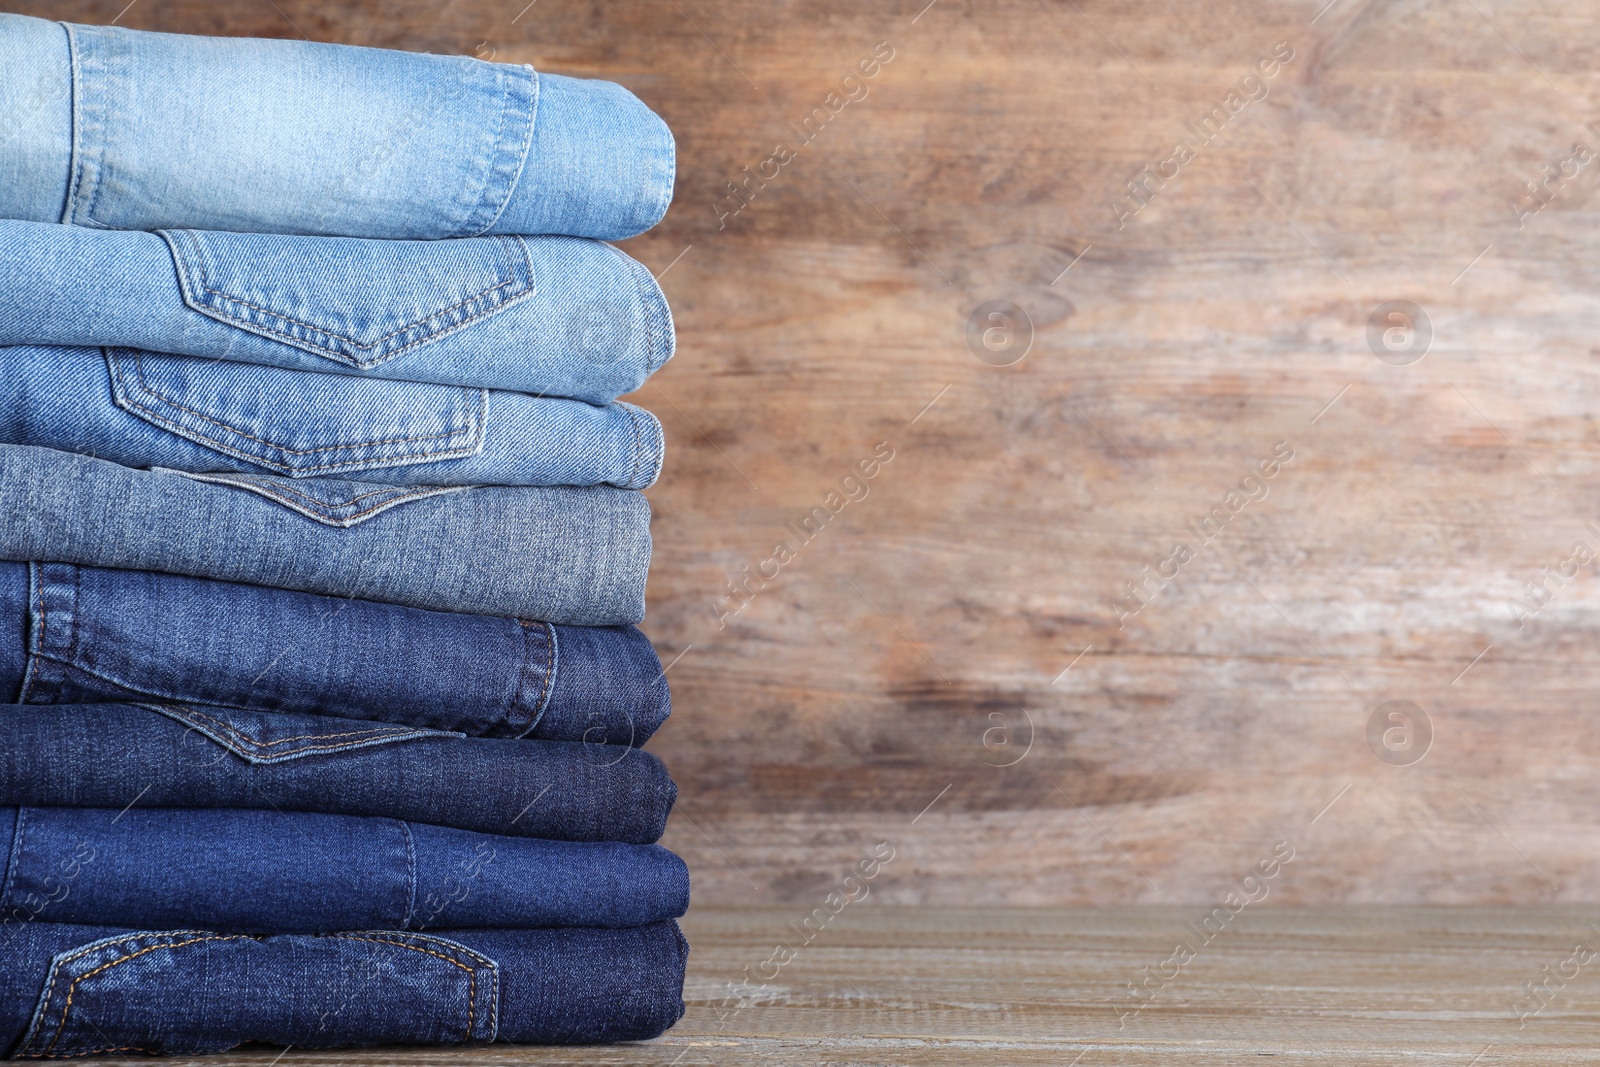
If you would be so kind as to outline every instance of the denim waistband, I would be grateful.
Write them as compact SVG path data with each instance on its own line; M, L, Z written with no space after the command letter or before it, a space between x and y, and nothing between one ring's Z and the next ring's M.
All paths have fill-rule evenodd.
M152 33L2 15L0 52L9 84L0 88L0 173L17 179L0 185L0 216L105 228L149 230L167 227L400 238L436 238L494 233L556 233L611 239L631 237L659 222L670 201L675 175L675 144L664 123L634 96L613 83L536 74L531 67L480 62L475 59L310 42Z

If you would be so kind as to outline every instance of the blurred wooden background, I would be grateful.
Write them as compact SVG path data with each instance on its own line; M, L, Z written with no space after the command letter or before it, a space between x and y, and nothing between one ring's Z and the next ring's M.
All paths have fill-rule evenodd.
M1132 3L1125 0L890 0L884 3L522 0L26 0L8 9L57 18L192 33L285 36L471 55L623 82L664 115L680 139L677 199L663 226L624 247L661 275L679 323L678 358L635 398L663 417L671 451L658 488L648 631L671 668L676 715L654 743L683 786L667 842L692 862L698 903L817 906L875 842L893 844L871 899L948 904L1214 904L1283 840L1298 857L1271 884L1272 903L1576 903L1600 900L1599 586L1593 564L1571 563L1520 626L1513 602L1585 544L1600 552L1600 360L1597 89L1600 7L1497 0ZM735 615L727 588L762 563L881 441L895 456ZM1389 300L1420 305L1433 335L1420 362L1373 354L1368 317ZM995 354L969 344L968 315L986 300L1011 300L1032 320L1031 349ZM1431 724L1431 748L1378 758L1367 724L1388 700L1414 701ZM1208 545L1188 530L1282 441L1294 456ZM1181 543L1193 556L1122 625L1114 601ZM1266 81L1242 81L1277 48L1291 57Z

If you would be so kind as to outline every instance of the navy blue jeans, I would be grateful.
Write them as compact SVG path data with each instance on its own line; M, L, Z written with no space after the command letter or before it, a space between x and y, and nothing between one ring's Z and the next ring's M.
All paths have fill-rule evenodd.
M202 927L226 932L327 933L350 929L525 928L556 926L626 927L682 916L688 905L689 878L682 860L658 845L556 841L484 834L391 819L252 809L144 809L136 806L126 811L107 808L0 808L0 946L22 922L41 921L125 926L142 929Z
M481 738L393 724L176 704L109 704L0 707L0 805L123 808L251 808L386 817L488 833L576 841L616 841L648 845L660 837L677 790L659 760L641 749L580 743Z
M152 931L34 922L0 944L0 1048L15 1058L66 1057L113 1051L188 1054L224 1051L246 1041L311 1048L388 1044L426 1044L501 1041L558 1044L649 1039L660 1034L683 1015L682 987L688 948L674 921L624 929L458 930L433 935L388 930L263 937L196 930Z
M484 736L642 745L670 713L670 696L659 660L645 636L632 626L609 628L568 627L524 620L434 611L158 573L50 564L0 563L0 702L60 704L140 700L171 701L391 722Z

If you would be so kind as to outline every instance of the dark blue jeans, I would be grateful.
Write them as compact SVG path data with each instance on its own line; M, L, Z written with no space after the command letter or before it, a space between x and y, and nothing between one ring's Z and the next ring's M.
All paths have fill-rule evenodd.
M435 611L151 572L110 570L64 564L0 563L0 701L40 705L139 700L173 701L400 723L485 736L641 745L670 713L670 696L660 663L648 640L634 627L598 628L558 626L532 621Z
M86 923L146 929L201 927L228 932L325 933L351 929L524 928L555 926L626 927L678 917L688 908L689 881L684 862L661 846L602 842L566 842L484 834L389 819L248 809L133 809L101 808L0 808L0 945L24 922Z
M659 760L641 749L580 743L481 738L392 724L175 704L108 704L0 707L0 806L130 808L247 808L387 817L487 833L575 841L615 841L648 845L660 837L677 791Z
M0 944L0 1048L16 1058L66 1057L113 1051L177 1054L221 1052L248 1040L304 1048L501 1041L558 1044L649 1039L680 1019L687 947L674 921L625 929L461 930L433 935L391 931L261 937L193 930L155 932L35 922Z

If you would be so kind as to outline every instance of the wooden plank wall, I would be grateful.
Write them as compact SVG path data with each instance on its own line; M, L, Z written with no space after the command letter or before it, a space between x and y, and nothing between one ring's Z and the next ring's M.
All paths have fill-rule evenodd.
M700 902L814 906L881 840L896 852L873 884L876 899L947 904L1192 903L1217 901L1284 841L1298 856L1272 886L1272 902L1572 903L1600 900L1600 728L1589 713L1600 676L1600 545L1597 314L1597 6L1518 0L1299 0L1154 5L1108 0L907 0L881 2L406 0L23 0L24 13L169 31L282 36L468 54L623 82L661 112L680 138L677 202L662 227L625 247L659 273L678 317L679 357L636 397L664 419L671 452L654 503L656 551L646 628L671 667L677 713L654 744L683 785L668 841L693 863ZM968 316L994 299L1019 305L1031 323L1031 347L1011 366L1026 329L991 353ZM1420 306L1432 336L1420 361L1415 335L1368 336L1373 311L1391 300ZM1374 710L1397 699L1425 713L1432 744L1414 764L1385 712L1369 744ZM1209 540L1190 526L1216 508L1227 521Z

